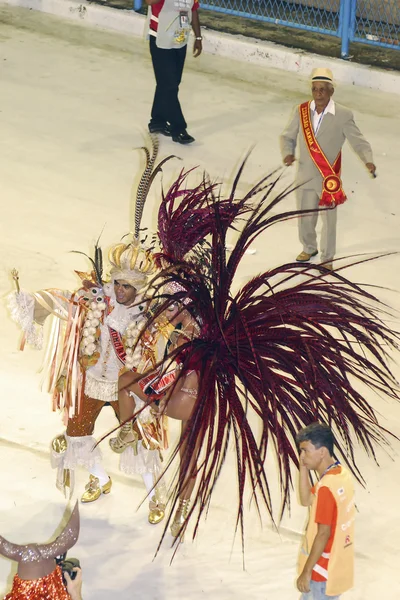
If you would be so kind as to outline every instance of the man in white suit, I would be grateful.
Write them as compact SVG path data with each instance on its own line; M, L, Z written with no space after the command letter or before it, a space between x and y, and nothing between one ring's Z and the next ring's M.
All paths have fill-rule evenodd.
M340 175L341 165L341 149L346 139L374 177L376 169L373 159L371 146L365 139L355 123L352 111L334 102L332 97L334 92L332 72L325 68L317 68L312 73L312 92L313 100L296 107L293 116L281 137L281 146L283 159L285 166L291 166L295 160L295 151L297 143L299 147L299 159L296 185L300 186L296 191L298 208L302 210L311 210L327 206L322 212L323 226L321 238L321 261L327 269L332 269L332 263L336 250L336 241L337 205L343 203L346 199L341 183ZM318 253L316 230L318 212L302 215L298 220L299 236L303 249L296 259L300 262L307 262Z

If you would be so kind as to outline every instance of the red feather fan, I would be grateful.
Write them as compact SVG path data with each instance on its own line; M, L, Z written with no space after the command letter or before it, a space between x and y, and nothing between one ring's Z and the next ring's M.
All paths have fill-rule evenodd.
M278 180L263 179L240 201L235 200L239 174L226 205L215 198L215 189L206 179L187 196L181 192L187 173L182 173L163 200L159 218L160 237L167 268L152 284L163 301L159 311L172 302L190 299L186 305L202 330L199 337L174 351L170 358L177 358L183 365L180 377L193 367L199 374L199 386L196 404L186 432L187 453L173 489L171 514L176 506L191 456L195 453L198 457L197 485L189 518L195 518L195 535L202 515L207 508L223 465L230 440L233 436L235 446L238 487L237 520L243 536L243 509L245 486L250 486L259 510L264 506L272 517L273 513L269 487L269 472L278 473L282 495L281 512L288 505L291 486L291 465L298 466L295 436L299 429L317 420L329 424L335 432L338 453L359 481L363 481L354 457L354 444L358 442L373 458L376 445L387 443L388 432L379 424L375 411L362 393L361 388L395 401L399 401L399 389L387 363L388 353L397 348L400 337L384 323L385 307L366 289L349 281L342 274L328 272L323 266L313 265L285 264L255 277L235 294L233 281L244 252L270 226L298 215L296 211L274 214L274 210L287 195L287 190L270 200ZM226 217L228 204L240 213L245 207L249 214L231 254L226 251L226 234L234 219ZM184 255L209 232L210 242L206 249L208 269ZM175 294L162 293L163 286L172 282L180 286ZM278 460L271 466L266 456L271 445ZM261 427L255 431L249 423L257 418ZM179 452L177 448L167 468ZM204 227L200 214L206 215Z

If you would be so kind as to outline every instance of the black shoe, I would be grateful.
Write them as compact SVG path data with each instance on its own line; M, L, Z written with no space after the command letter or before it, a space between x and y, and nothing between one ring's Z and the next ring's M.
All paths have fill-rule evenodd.
M188 134L186 130L184 130L178 134L172 135L172 137L173 141L182 144L189 144L195 141L195 138L194 138Z
M169 137L171 136L171 132L169 124L160 125L158 124L151 124L151 122L148 126L148 129L151 134L161 134Z

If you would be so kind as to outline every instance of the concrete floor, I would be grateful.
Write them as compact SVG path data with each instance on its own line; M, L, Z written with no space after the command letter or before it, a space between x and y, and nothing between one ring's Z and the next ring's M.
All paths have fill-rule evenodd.
M74 250L88 251L104 225L104 247L119 239L129 228L131 186L141 166L137 149L143 142L154 85L146 43L140 40L95 30L25 10L0 7L0 159L1 212L0 229L0 294L5 295L12 287L10 268L18 267L23 288L34 290L52 286L72 290L77 283L73 270L86 268L85 258L68 252ZM115 458L104 446L105 464L115 481L112 494L82 508L82 532L74 553L83 562L85 599L161 600L194 598L287 600L299 597L294 587L297 538L272 532L266 515L262 529L253 506L248 510L246 529L246 570L242 569L240 540L233 540L235 476L229 459L221 484L217 489L210 514L194 545L187 539L171 566L169 543L165 543L158 557L153 561L161 529L147 525L145 505L136 510L144 496L140 481L120 476ZM169 183L182 165L206 167L211 176L228 184L249 146L257 144L240 185L243 190L280 164L278 138L293 105L308 97L308 82L292 74L249 66L211 56L188 59L180 95L191 133L198 142L183 148L163 138L161 154L175 153L184 160L168 164L163 183ZM62 428L59 416L50 412L48 395L39 391L41 355L28 349L22 354L17 351L18 331L1 304L0 456L2 491L0 498L0 533L16 541L45 540L53 535L67 504L54 485L54 474L49 467L48 442ZM344 151L344 187L349 197L339 216L338 255L399 250L399 204L400 104L397 96L342 86L336 90L335 99L354 110L357 123L374 148L379 177L373 181L349 148ZM398 516L400 443L394 442L389 454L378 452L380 468L360 453L360 464L369 486L358 489L357 576L355 589L345 595L351 600L397 600L400 592L398 561L400 526ZM299 250L295 222L288 222L266 233L256 244L256 254L244 257L237 283L275 264L292 260ZM347 270L351 279L399 290L399 256L393 256ZM400 407L373 398L383 423L400 437ZM293 495L293 511L283 520L286 528L299 532L306 516ZM0 559L0 594L8 590L16 566ZM154 186L145 215L145 224L152 228L159 186ZM102 434L114 423L111 413L104 410L95 433ZM378 289L377 294L399 310L399 293ZM78 473L77 493L83 490L85 473ZM283 180L288 184L294 172L289 170ZM392 367L400 377L398 363Z

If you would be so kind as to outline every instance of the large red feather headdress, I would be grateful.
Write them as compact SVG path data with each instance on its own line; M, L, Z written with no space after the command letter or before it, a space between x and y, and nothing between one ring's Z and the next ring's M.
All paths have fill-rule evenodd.
M392 400L399 400L398 385L388 365L390 351L398 348L400 336L384 323L385 306L367 289L348 280L339 272L331 273L321 265L306 266L293 263L281 265L257 276L235 292L234 279L245 250L273 224L298 216L296 210L278 214L274 211L287 195L287 190L274 196L277 180L265 178L248 192L243 200L249 213L231 253L226 250L227 231L234 221L224 218L223 207L205 179L197 190L207 196L207 213L213 217L209 219L208 268L173 251L179 239L161 231L162 244L170 264L152 284L164 300L162 308L169 303L189 299L187 306L201 327L199 337L176 349L170 357L179 360L183 366L180 377L193 368L198 372L199 382L197 401L183 440L187 450L172 496L172 514L190 467L190 457L195 453L198 457L197 486L193 506L183 529L194 515L196 522L195 535L201 518L208 505L225 460L230 439L234 439L238 487L237 522L243 531L243 510L245 487L249 485L260 510L263 504L272 517L273 511L269 481L277 466L282 496L281 512L289 504L292 482L292 466L299 467L295 438L298 430L314 421L326 422L334 429L338 453L359 481L364 481L355 460L354 446L357 442L374 458L377 444L386 444L389 433L380 424L369 398L375 393ZM180 177L163 200L161 225L170 218L167 211L179 198L184 174ZM270 447L277 459L272 466L267 454ZM190 222L190 214L180 213L181 222ZM229 202L234 203L237 181ZM177 292L171 293L171 283L177 284ZM256 431L252 424L257 419L260 426ZM163 285L170 291L163 295ZM169 464L178 453L178 447Z

